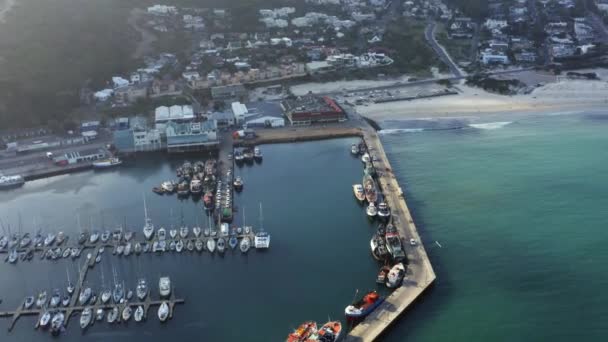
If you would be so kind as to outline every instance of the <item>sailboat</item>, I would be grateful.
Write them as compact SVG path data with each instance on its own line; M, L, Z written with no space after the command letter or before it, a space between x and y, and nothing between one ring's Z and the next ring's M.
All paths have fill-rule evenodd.
M146 239L149 240L153 237L154 233L154 226L148 216L146 203L145 196L143 196L144 202L145 223L143 228L143 232Z
M254 239L254 245L256 249L261 249L261 248L265 249L269 248L270 240L270 235L266 232L264 231L263 226L262 204L260 202L260 228L258 232L256 232Z

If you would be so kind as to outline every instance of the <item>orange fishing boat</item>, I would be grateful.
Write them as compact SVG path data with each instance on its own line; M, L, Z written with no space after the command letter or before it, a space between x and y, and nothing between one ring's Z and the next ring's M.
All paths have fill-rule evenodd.
M342 328L341 322L337 321L331 321L326 323L318 330L317 335L317 341L324 342L333 342L337 341L340 335Z
M308 340L311 335L317 332L317 326L316 322L312 321L308 321L301 324L295 331L290 334L286 340L288 342L304 342Z

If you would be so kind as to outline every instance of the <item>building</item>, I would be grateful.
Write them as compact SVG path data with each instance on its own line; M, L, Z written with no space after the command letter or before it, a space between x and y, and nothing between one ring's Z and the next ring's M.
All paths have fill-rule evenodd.
M191 122L195 117L193 111L192 106L188 105L181 106L177 105L170 106L172 107L162 106L155 108L155 128L164 131L167 123L171 121L178 123Z
M237 123L236 122L235 116L232 111L227 111L225 112L215 112L210 115L209 116L209 120L215 120L218 128L225 128L233 126Z
M119 76L116 76L112 77L113 88L115 89L129 85L129 80L127 80Z
M312 95L307 95L291 100L286 100L281 103L282 110L292 125L308 125L316 123L335 122L346 120L346 116L344 110L332 99L328 97L320 97Z
M147 98L147 87L143 84L133 84L135 85L130 85L122 87L115 89L114 94L116 101L123 103L134 103L138 100Z
M487 65L490 64L508 64L509 62L508 56L505 53L492 50L493 49L487 49L481 53L481 59L482 63Z
M156 151L161 150L163 146L161 138L161 132L155 128L151 130L136 130L132 131L133 141L133 152L146 151Z
M170 122L166 124L167 147L168 153L177 152L198 151L208 149L214 149L218 147L219 143L217 132L217 123L213 120L210 120L202 122L196 122L180 123Z
M102 159L106 157L105 151L102 149L89 149L85 150L73 152L69 152L65 154L65 158L68 164L73 164L82 162L87 161L92 161Z
M233 102L231 105L231 109L234 116L237 124L243 123L246 116L247 116L249 112L247 107L246 105L239 102Z
M236 85L219 86L211 88L211 93L213 100L230 102L235 101L244 101L248 94L246 88L241 84L234 84Z
M248 115L244 118L243 127L246 129L263 127L261 128L273 128L285 126L285 117L283 114L281 106L273 102L255 102L250 106Z

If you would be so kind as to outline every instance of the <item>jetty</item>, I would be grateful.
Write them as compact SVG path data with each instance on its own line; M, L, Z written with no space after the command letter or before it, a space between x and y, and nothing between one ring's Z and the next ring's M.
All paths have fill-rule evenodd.
M363 130L363 138L377 173L377 179L385 200L392 211L393 224L397 228L406 251L408 263L406 276L402 286L398 287L383 303L360 323L351 330L344 340L348 342L371 341L378 339L381 334L433 283L436 277L430 261L422 243L412 216L407 206L404 194L396 179L377 133L371 126L367 125ZM411 246L406 242L413 239L417 242L416 246Z

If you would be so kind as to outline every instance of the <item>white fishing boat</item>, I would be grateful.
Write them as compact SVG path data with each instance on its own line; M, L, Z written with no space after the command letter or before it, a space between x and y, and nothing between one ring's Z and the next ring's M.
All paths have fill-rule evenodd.
M175 250L179 253L183 252L184 244L183 240L178 240L175 244Z
M163 301L159 307L158 312L158 317L161 322L165 322L167 320L169 313L169 307L167 303L168 302Z
M363 186L360 184L354 184L353 187L353 191L356 198L359 202L361 202L365 201L365 194Z
M216 245L215 240L213 238L209 238L206 243L207 249L210 253L213 253L215 251Z
M166 277L161 277L159 280L159 292L161 297L166 297L170 296L171 292L171 282L169 276L164 276Z
M0 190L8 189L16 187L22 186L25 182L24 178L20 175L14 175L6 176L2 175L1 177L0 175Z
M80 325L82 329L86 329L90 324L92 320L93 315L92 310L89 306L82 311L80 318Z
M377 208L373 202L370 202L366 210L367 216L371 218L372 218L376 217L377 213Z
M359 153L359 148L357 144L352 144L351 147L351 153L354 155L358 155Z
M143 320L144 314L144 310L142 306L138 306L134 313L134 319L136 322L140 322Z
M143 228L143 232L146 239L149 240L153 237L155 229L154 226L148 216L147 209L146 201L144 195L144 203L145 223Z
M178 234L178 230L176 229L171 229L170 228L169 233L171 239L175 239L176 238Z
M387 279L386 286L389 288L394 288L400 286L404 278L405 274L405 268L403 264L404 263L398 263L392 267L388 274Z
M239 247L242 253L247 253L251 246L251 242L249 237L247 236L245 236L241 241L239 245Z
M121 165L123 162L119 158L113 157L111 158L110 158L93 162L93 168L98 169L103 169L115 167Z

